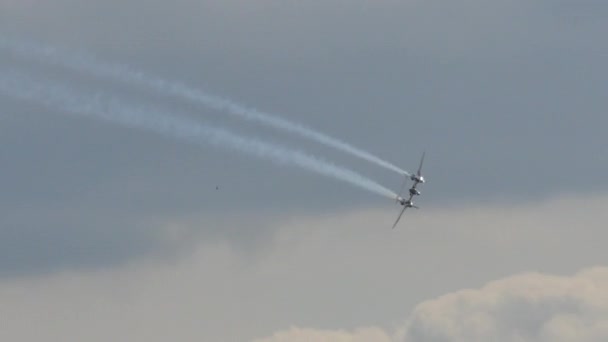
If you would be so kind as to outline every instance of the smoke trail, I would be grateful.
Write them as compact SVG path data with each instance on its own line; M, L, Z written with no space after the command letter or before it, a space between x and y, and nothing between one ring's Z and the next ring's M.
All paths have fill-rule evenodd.
M76 114L82 114L110 121L130 127L148 130L167 136L198 144L212 144L273 161L278 164L295 165L314 172L340 180L389 198L395 198L396 194L380 185L352 171L300 152L276 146L266 142L250 138L241 137L223 129L167 115L154 109L137 106L128 106L113 98L97 94L93 96L87 96L56 84L32 79L20 73L10 71L0 70L0 93L22 100L37 102L45 106Z
M104 63L89 56L63 53L51 47L16 42L0 36L0 46L22 56L35 59L40 62L57 65L75 70L79 72L89 73L98 77L111 78L134 85L144 87L157 92L178 97L215 110L222 111L287 132L293 133L339 150L398 173L410 175L406 171L368 152L355 147L345 142L322 133L300 124L289 121L285 119L238 104L231 100L210 94L183 84L174 82L169 82L157 77L133 70L126 66Z

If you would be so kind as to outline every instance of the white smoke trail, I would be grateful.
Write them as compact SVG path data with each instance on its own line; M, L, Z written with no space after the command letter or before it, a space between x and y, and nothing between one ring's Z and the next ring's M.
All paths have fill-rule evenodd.
M141 106L129 106L110 97L97 94L93 96L82 93L57 84L33 79L21 73L10 70L0 70L0 93L25 101L36 102L45 106L70 113L86 115L131 127L155 132L163 135L198 144L212 144L273 161L274 163L298 166L311 171L340 180L389 198L395 198L396 194L371 180L350 170L335 165L302 152L288 149L255 139L242 137L220 128L201 124L193 121L174 117L150 108L145 108Z
M127 66L104 63L90 56L64 53L52 47L14 41L0 36L0 46L22 56L35 59L40 62L56 65L72 69L79 72L88 73L97 77L110 78L126 83L147 88L160 93L178 97L215 110L226 112L239 117L266 125L270 127L299 135L325 145L347 153L398 173L410 175L406 171L368 152L353 146L345 142L322 133L300 124L263 112L241 105L229 99L213 95L177 82L169 82L157 77L133 70Z

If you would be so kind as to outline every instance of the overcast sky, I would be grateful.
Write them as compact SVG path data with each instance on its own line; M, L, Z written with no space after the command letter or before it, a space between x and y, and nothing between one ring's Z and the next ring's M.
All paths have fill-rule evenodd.
M179 332L178 340L247 340L266 337L280 342L282 334L347 334L352 341L360 327L368 340L440 341L504 335L513 333L471 327L492 335L462 335L416 319L428 300L465 288L477 288L480 296L507 288L521 289L532 278L564 277L547 285L601 279L608 255L598 243L605 236L603 204L608 203L607 99L608 3L599 0L559 1L405 0L254 1L32 0L0 0L0 36L86 53L191 86L315 128L360 147L409 170L414 170L424 149L427 153L421 210L409 212L396 231L389 228L399 209L388 199L296 167L282 166L216 146L196 146L148 132L72 115L0 94L0 287L1 322L17 310L15 329L5 335L13 340L39 340L24 329L40 309L66 313L40 331L53 331L56 340L79 340L83 333L99 334L90 340L108 340L107 330L125 335L124 340L166 340ZM61 82L87 94L100 90L132 102L150 106L310 153L359 172L394 190L400 185L399 175L328 148L208 109L195 109L175 98L15 56L0 48L0 72L19 69L40 80ZM158 333L165 314L147 315L156 306L182 319ZM95 322L122 310L127 312L120 320L95 330ZM529 340L558 340L550 325ZM583 323L607 326L606 305L602 314ZM80 314L93 301L99 305L80 321ZM505 287L482 287L491 280L504 281ZM73 286L81 289L76 299L67 298ZM190 288L179 290L185 280L201 286ZM601 271L582 271L597 265ZM514 331L522 324L509 322ZM201 297L190 303L186 296Z

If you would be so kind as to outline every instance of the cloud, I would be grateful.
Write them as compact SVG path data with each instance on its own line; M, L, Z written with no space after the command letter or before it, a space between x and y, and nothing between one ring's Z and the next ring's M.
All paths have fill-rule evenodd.
M526 273L491 282L479 289L458 291L418 305L410 318L406 328L405 341L409 342L444 341L527 341L544 342L567 341L608 341L608 267L597 267L584 270L569 278L536 273Z
M565 313L554 320L573 322L566 332L563 323L546 324L545 334L564 334L586 324L602 325L597 319L605 302L597 300L598 307L579 305L587 314L568 311L568 304L599 294L606 283L596 282L597 292L592 291L597 272L585 271L573 277L548 276L570 274L608 258L604 242L608 237L605 227L608 199L601 196L508 205L460 205L454 208L426 208L408 215L396 230L389 229L396 211L374 210L336 213L326 216L294 216L275 225L254 251L248 251L226 239L209 239L192 233L194 229L209 220L205 215L175 222L163 230L165 239L178 243L188 239L191 247L169 258L145 258L101 269L82 269L44 274L0 278L0 340L37 341L42 339L58 341L246 341L255 338L282 339L324 336L385 342L387 337L407 336L395 333L407 326L408 337L422 339L423 326L442 334L440 322L460 319L452 302L439 296L460 289L473 289L496 279L506 279L477 290L469 290L462 293L482 293L471 297L471 303L491 303L485 292L508 293L515 303L546 294L547 298L566 295L569 286L574 294L588 281L589 294L572 295L563 306L549 303L548 307ZM249 216L235 217L232 226L245 228L232 230L232 235L256 231ZM505 313L488 319L492 321L515 319ZM527 297L514 296L516 290L531 294ZM513 279L509 276L536 270ZM530 310L522 304L520 310Z
M519 342L565 342L569 341L596 342L608 340L608 267L599 266L586 269L572 276L557 276L538 273L524 273L491 282L479 289L470 289L458 291L422 303L415 308L402 332L391 334L381 327L371 327L356 329L352 332L340 330L320 330L295 328L275 333L270 337L254 340L256 342L309 341L349 341L388 342L393 341L416 342L461 342L484 341Z
M340 330L333 331L329 330L301 329L303 328L292 327L292 328L286 331L277 332L270 337L252 340L255 342L307 342L311 341L322 342L390 342L393 340L381 329L376 327L364 328L359 328L352 332Z

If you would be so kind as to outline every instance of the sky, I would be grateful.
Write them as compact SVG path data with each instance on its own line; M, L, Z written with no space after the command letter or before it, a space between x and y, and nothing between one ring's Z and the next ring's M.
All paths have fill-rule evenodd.
M426 182L417 201L422 210L408 212L396 230L389 230L399 208L389 199L298 167L277 164L218 145L197 144L48 107L38 102L0 94L0 320L12 323L0 336L13 340L126 340L296 341L300 340L363 341L599 341L608 337L607 268L603 246L608 198L608 153L604 148L608 123L606 44L608 5L602 1L392 1L196 1L86 0L22 1L0 0L0 37L51 46L63 51L94 55L98 60L122 65L312 127L413 172L424 150ZM0 48L0 71L5 77L16 69L43 82L55 82L73 88L80 99L102 91L127 104L165 113L301 151L355 171L393 190L402 182L398 174L305 139L231 116L219 109L195 107L175 97L15 55Z

